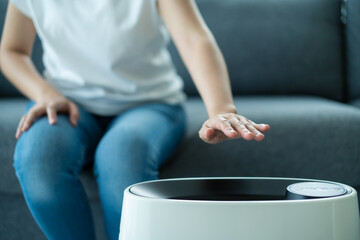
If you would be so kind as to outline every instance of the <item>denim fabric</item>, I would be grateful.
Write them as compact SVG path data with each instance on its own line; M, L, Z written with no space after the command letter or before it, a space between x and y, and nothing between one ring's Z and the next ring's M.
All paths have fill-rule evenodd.
M182 106L163 103L148 103L127 110L118 116L108 117L93 115L80 108L80 117L77 127L72 127L66 114L58 114L58 121L56 125L50 125L46 116L37 119L27 132L23 133L17 143L14 158L14 166L28 206L34 218L48 239L95 239L94 227L87 197L78 176L85 165L94 164L94 174L96 178L105 218L106 231L109 239L118 239L123 193L126 187L137 182L158 179L158 168L165 163L184 135L186 120L186 116ZM27 110L35 103L31 102L28 106Z

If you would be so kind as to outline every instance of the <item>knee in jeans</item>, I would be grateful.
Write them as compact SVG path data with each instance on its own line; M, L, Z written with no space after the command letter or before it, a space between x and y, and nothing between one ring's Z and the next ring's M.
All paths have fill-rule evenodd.
M83 157L81 153L74 154L74 153L63 151L61 154L60 151L53 151L53 153L51 149L44 149L40 151L36 150L32 151L16 152L14 156L14 163L13 165L17 173L18 172L25 172L30 171L35 173L38 172L66 172L74 174L81 170L79 165L77 161Z
M74 177L78 173L80 168L74 159L79 159L83 156L65 151L61 145L59 150L52 150L52 147L46 146L42 147L30 146L23 146L26 145L18 141L19 145L15 148L14 163L15 171L25 196L28 199L34 203L40 203L53 200L56 200L57 189L64 181L70 177Z
M86 149L72 136L67 137L54 135L54 136L31 138L27 136L18 140L15 150L14 159L14 167L17 172L22 171L27 171L30 169L41 169L46 172L51 171L66 171L75 173L81 170L80 167L80 162L85 159Z

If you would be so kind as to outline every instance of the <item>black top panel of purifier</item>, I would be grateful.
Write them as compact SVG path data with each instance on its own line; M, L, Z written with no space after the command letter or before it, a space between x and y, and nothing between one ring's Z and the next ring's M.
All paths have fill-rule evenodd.
M284 200L288 200L287 187L290 185L295 183L308 182L309 180L286 178L184 178L182 179L172 179L139 183L130 188L130 192L136 195L151 198L190 200L206 200L210 201L214 200L219 201L245 201ZM322 181L310 180L311 181L316 182L320 182ZM305 197L302 199L313 198L311 197Z

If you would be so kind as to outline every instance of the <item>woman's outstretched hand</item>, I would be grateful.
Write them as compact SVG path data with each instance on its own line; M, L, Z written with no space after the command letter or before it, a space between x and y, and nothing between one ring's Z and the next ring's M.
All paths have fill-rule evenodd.
M15 135L18 140L22 133L28 130L33 123L35 119L43 115L47 115L49 124L54 125L57 121L57 113L68 113L70 122L74 126L76 126L79 118L79 114L78 107L74 103L62 96L52 96L40 101L35 103L29 110L21 119L20 121Z
M199 137L204 141L211 144L214 144L222 142L226 140L233 139L242 138L249 141L251 140L262 141L265 136L261 133L268 131L271 127L267 124L257 124L246 118L240 115L233 113L228 113L226 114L222 114L212 117L205 122L199 132Z

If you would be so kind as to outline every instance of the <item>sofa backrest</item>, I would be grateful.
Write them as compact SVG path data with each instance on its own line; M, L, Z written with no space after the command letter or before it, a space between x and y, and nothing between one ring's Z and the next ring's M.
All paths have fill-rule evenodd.
M234 94L297 94L316 95L342 101L344 95L344 73L343 56L344 52L343 39L343 27L341 21L341 0L336 0L197 0L198 6L210 29L213 33L223 53L229 69ZM176 56L175 61L180 73L184 76L186 82L185 86L188 93L195 94L195 89L186 70ZM177 55L172 45L172 55Z
M340 10L341 0L196 0L198 6L215 37L225 57L229 70L234 94L301 94L321 96L337 100L344 100L344 41ZM185 79L185 91L190 95L198 95L195 88L172 43L170 49L175 64L180 74ZM0 96L19 96L18 92L0 74ZM33 58L37 67L42 71L41 46L37 40L33 54ZM0 0L0 31L2 28L7 4L7 0Z
M360 0L344 0L343 9L342 9L344 16L346 24L346 43L347 63L348 83L349 99L352 100L360 99Z

